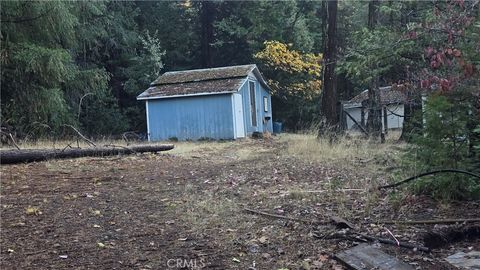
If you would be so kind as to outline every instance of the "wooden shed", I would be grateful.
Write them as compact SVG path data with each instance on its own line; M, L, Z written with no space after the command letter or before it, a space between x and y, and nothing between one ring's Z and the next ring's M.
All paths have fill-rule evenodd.
M389 129L399 129L403 128L403 124L404 104L406 100L406 96L403 92L393 89L389 86L379 88L381 107L382 105L382 130ZM353 117L358 124L364 126L368 119L368 110L367 106L368 102L368 90L365 90L350 100L343 103L343 109ZM359 128L355 122L348 116L346 120L347 129L357 129Z
M234 139L246 137L255 132L273 132L271 98L269 87L255 64L247 65L169 72L163 74L151 84L149 88L138 96L137 100L145 101L147 122L148 141L155 141L171 139L187 140L210 139Z

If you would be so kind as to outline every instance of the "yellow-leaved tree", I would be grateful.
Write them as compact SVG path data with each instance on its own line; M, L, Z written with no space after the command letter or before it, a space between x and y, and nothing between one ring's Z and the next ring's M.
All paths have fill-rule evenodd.
M273 92L273 96L275 104L274 113L274 120L279 120L285 122L286 126L295 129L303 128L311 123L312 119L312 115L316 115L317 103L319 97L322 84L321 78L322 70L322 54L309 53L305 53L292 49L292 44L287 44L277 41L266 41L264 49L255 54L254 58L260 61L261 69L265 75Z

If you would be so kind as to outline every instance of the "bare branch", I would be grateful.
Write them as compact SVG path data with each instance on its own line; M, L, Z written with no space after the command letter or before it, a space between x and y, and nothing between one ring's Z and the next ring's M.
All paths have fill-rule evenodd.
M95 147L97 147L95 143L94 143L83 135L83 134L80 133L76 128L71 125L64 124L63 126L68 127L72 129L84 140L89 144Z
M15 141L11 133L6 132L4 131L0 131L0 133L5 134L9 139L12 145L16 148L18 149L16 150L20 150L20 148L16 142Z
M80 120L81 108L83 100L83 99L89 95L94 95L94 94L90 92L85 94L80 98L80 99L78 107L77 121L79 121Z

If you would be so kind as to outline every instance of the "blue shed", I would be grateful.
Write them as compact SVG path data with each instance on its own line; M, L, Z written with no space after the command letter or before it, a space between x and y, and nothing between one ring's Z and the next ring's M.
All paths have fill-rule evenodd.
M146 107L148 141L156 141L176 138L180 140L208 138L215 139L233 139L242 138L250 135L254 132L273 132L272 113L270 89L255 64L247 65L169 72L165 73L152 83L148 89L138 96L137 100L145 101Z

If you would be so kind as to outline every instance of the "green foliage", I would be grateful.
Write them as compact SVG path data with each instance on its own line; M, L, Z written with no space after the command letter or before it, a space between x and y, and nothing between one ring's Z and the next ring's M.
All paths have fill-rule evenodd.
M163 55L157 38L149 36L142 40L138 33L136 18L139 14L135 3L123 3L111 1L99 2L69 2L49 1L47 2L7 2L2 4L1 51L0 58L2 66L1 77L2 126L7 128L19 137L62 136L66 124L77 126L83 132L89 135L96 135L118 133L133 128L143 129L144 112L134 97L147 87L163 66L161 59ZM124 89L125 83L130 80L129 76L135 76L134 80L142 82L133 89ZM142 74L136 74L134 70L141 70Z
M365 28L353 33L352 38L355 41L347 51L339 65L338 72L344 73L350 78L363 85L368 85L376 78L383 78L392 81L397 81L405 78L406 71L405 66L412 66L416 65L412 58L419 57L420 51L415 57L415 44L412 40L401 38L401 34L386 27L378 27L373 30Z
M475 146L474 144L474 148L480 152L480 140L478 141L477 142ZM477 135L477 136L480 135L480 125L478 125L474 131L474 133L478 134Z
M275 40L287 44L291 43L293 48L305 52L310 52L315 51L322 47L320 20L316 14L321 4L317 2L297 1L285 1L281 2L271 1L256 1L252 2L244 1L226 1L219 4L218 11L218 17L215 23L215 28L218 34L215 42L213 45L219 55L219 65L238 64L245 64L253 61L252 57L257 52L263 49L263 43L268 40Z
M145 38L140 37L140 39L143 45L145 50L149 53L153 68L153 76L158 77L160 73L164 66L162 59L165 54L165 51L161 49L160 41L159 39L155 37L150 35L148 31L147 30L145 37Z
M8 101L2 108L2 121L7 125L16 127L16 131L24 136L32 132L33 126L37 123L45 124L54 130L58 130L62 124L71 122L73 120L69 114L69 107L64 97L64 93L61 89L62 85L71 78L71 72L75 69L69 54L61 49L52 49L32 44L24 43L20 43L12 48L8 48L9 53L2 75L2 102ZM41 130L39 134L44 134L49 130Z
M448 168L474 170L472 166L474 160L478 161L469 146L472 139L469 128L469 124L471 117L468 112L471 111L471 104L467 102L458 102L458 94L453 96L434 95L429 97L423 112L424 122L423 133L415 137L413 141L413 146L407 154L407 159L411 160L411 166L418 172ZM472 198L480 195L480 182L474 178L457 174L443 174L428 178L423 178L414 182L414 191L422 193L427 193L437 198L446 200L455 199L463 199Z
M112 134L129 130L142 132L146 130L144 104L135 99L162 71L201 68L202 3L194 1L148 1L124 2L123 1L10 1L2 2L0 58L1 70L1 124L20 137L61 136L66 124L74 125L88 135ZM213 53L213 66L219 66L252 63L258 62L266 76L279 91L273 100L275 119L281 118L289 128L302 128L314 119L318 110L318 90L321 86L319 75L295 70L276 69L264 60L253 56L263 50L265 41L276 40L302 55L319 54L323 49L323 18L325 13L322 2L289 0L280 2L272 1L212 1L213 39L208 41ZM379 1L379 26L373 30L367 30L368 2L348 0L339 2L338 37L340 63L337 68L339 97L346 100L354 94L352 89L362 89L378 76L382 85L422 75L427 63L423 50L430 45L440 51L445 50L448 39L443 31L420 30L427 23L435 29L442 29L450 21L448 13L435 14L435 6L445 11L451 2ZM473 15L471 24L465 28L465 38L455 40L455 48L461 51L463 59L470 70L479 70L479 18ZM467 90L478 93L478 76L455 79ZM471 8L462 9L457 3L453 9L461 20L454 29L462 29L462 20L469 20ZM431 72L439 77L461 71L462 65ZM474 120L467 124L470 138L474 138ZM477 117L478 105L472 105L472 118ZM471 145L478 145L478 139L472 140ZM315 69L315 74L319 72L319 64Z
M126 118L123 114L119 114L119 110L117 102L115 98L108 94L104 96L98 95L85 102L83 112L81 119L83 130L88 134L96 136L106 135L119 134L128 129L128 122Z

